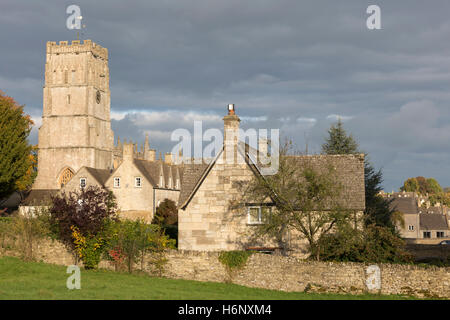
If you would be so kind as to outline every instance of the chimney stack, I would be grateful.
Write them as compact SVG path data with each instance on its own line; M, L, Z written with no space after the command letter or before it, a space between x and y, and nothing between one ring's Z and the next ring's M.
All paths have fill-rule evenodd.
M132 142L130 143L124 143L123 146L123 160L126 161L133 161L134 155L134 150L135 146Z
M165 155L165 159L164 159L166 164L171 165L172 163L172 154L170 153L166 153Z
M223 118L224 124L224 153L225 157L224 159L226 163L237 163L237 158L236 156L237 152L237 148L239 137L239 125L240 121L239 117L235 113L235 108L234 104L228 104L228 114Z

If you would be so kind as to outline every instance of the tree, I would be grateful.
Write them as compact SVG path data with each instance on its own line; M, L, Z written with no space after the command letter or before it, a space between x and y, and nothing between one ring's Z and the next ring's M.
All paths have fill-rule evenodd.
M337 123L332 125L328 131L328 136L325 142L322 146L322 153L327 154L351 154L358 153L358 145L352 135L347 135L340 118Z
M276 209L262 212L264 223L256 226L252 229L251 242L266 237L274 239L284 252L288 247L286 236L288 230L295 230L299 237L308 240L309 250L312 256L319 260L320 256L319 246L321 237L331 232L336 225L353 222L354 215L346 209L342 202L342 186L337 178L336 169L330 164L319 169L305 158L301 166L296 162L296 158L288 155L291 145L290 141L280 148L279 166L277 174L269 176L255 175L251 181L245 185L243 192L245 203L266 203L269 195L276 204Z
M404 183L403 187L399 188L403 191L408 192L419 192L419 184L416 178L408 178Z
M29 169L33 164L30 155L32 151L32 146L28 143L27 139L31 131L33 123L29 115L26 115L23 110L23 106L18 105L14 99L6 95L0 91L0 199L5 198L18 188L17 184L21 185L21 180L26 176Z
M159 205L156 209L156 213L153 219L153 223L155 223L165 225L173 225L177 224L178 220L178 210L175 202L171 200L166 198Z
M379 193L382 189L381 184L383 180L381 168L377 172L371 163L370 163L368 155L366 153L364 166L365 184L365 196L366 208L364 212L365 220L365 224L367 225L375 223L376 225L389 227L394 233L395 227L392 220L393 214L393 210L390 209L390 202L379 195ZM340 119L335 125L334 123L328 131L329 135L322 147L323 154L356 154L361 152L357 143L351 134L347 134Z
M37 145L33 145L32 148L31 152L28 157L29 162L29 166L24 176L16 182L16 186L19 191L24 191L30 188L32 185L37 175L37 159L38 161L37 152Z
M427 189L429 193L434 194L438 194L443 192L443 190L442 188L436 179L432 178L428 178L427 181Z

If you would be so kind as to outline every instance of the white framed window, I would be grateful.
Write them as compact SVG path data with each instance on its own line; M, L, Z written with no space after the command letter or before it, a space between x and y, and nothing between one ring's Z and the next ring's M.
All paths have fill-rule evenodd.
M248 208L247 206L248 213L247 211L248 217L248 221L247 219L248 224L263 224L270 216L272 212L272 207L270 206L249 206Z
M408 228L409 231L414 231L414 226L413 225L409 225Z
M141 177L135 177L135 187L142 187L142 181Z
M423 238L431 238L431 232L427 231L424 231L423 234Z
M441 238L445 237L444 232L440 231L437 231L436 234L437 238Z
M80 178L80 188L85 188L86 186L87 179L85 178Z
M120 188L120 177L114 177L114 188Z

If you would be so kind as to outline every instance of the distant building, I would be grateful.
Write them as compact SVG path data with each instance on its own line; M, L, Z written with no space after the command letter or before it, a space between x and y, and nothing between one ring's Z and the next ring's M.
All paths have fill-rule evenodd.
M438 239L450 237L448 209L444 206L430 206L427 197L421 196L413 192L395 192L391 193L382 193L381 195L386 198L391 200L390 207L394 210L402 213L405 224L404 226L398 225L397 227L402 237L406 239Z

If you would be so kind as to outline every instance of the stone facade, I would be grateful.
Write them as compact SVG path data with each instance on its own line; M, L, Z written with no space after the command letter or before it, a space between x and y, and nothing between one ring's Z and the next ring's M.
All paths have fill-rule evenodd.
M174 166L171 154L166 154L164 163L162 157L156 160L156 151L150 147L148 134L140 151L136 143L117 140L117 145L114 145L114 137L110 122L110 94L109 83L108 50L89 40L82 42L74 41L70 44L66 41L47 43L42 125L39 129L38 160L38 175L31 191L18 211L25 212L34 206L48 204L49 196L60 191L75 191L83 187L96 186L112 190L116 197L120 211L124 217L141 218L150 223L158 203L166 198L177 202L181 186L181 166ZM114 177L120 177L121 186L114 186ZM136 184L136 178L141 182Z
M102 169L108 169L112 167L113 134L110 124L110 104L108 50L88 40L83 43L74 40L71 45L66 41L62 41L58 44L51 42L47 42L47 49L45 71L45 85L43 91L43 106L42 125L39 129L38 164L38 175L33 189L59 189L83 166Z
M251 239L252 230L255 226L255 222L250 220L252 205L243 203L243 186L257 175L261 174L257 163L253 163L252 158L259 159L260 153L239 140L239 118L233 111L224 117L224 139L223 148L209 164L194 165L184 170L183 181L183 187L180 194L178 220L179 231L178 236L178 247L182 250L217 251L224 250L240 250L251 247L269 248L274 251L278 247L272 239ZM364 177L364 155L335 155L331 156L315 155L313 156L287 156L294 166L300 169L306 166L310 166L318 170L333 166L343 187L343 192L340 198L341 205L346 208L355 212L355 215L360 215L365 206ZM303 256L307 253L305 240L298 240L294 230L288 230L289 248L294 251L296 255ZM263 210L262 205L272 207L265 210L276 210L276 206L268 196L267 203L254 205L254 210Z
M306 261L291 257L261 254L252 254L243 269L238 271L232 279L233 283L250 287L296 292L309 291L313 292L362 293L368 292L386 294L412 295L420 297L443 298L450 299L450 268L424 267L408 265L379 264L381 275L381 290L369 290L366 283L368 276L367 269L369 265L360 263L341 263ZM181 251L172 250L167 253L168 262L165 268L164 276L170 278L202 281L223 282L227 280L228 276L224 267L219 261L217 252ZM41 243L35 252L37 260L67 266L76 263L74 256L68 252L62 244L56 241L47 240ZM113 269L111 263L103 260L100 264L101 268ZM144 262L144 271L152 274L152 270ZM137 264L135 268L140 269L141 264Z

